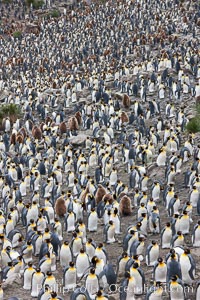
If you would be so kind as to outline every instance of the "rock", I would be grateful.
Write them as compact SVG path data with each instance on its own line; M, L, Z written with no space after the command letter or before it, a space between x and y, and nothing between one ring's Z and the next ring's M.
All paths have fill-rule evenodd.
M76 145L80 145L84 143L86 141L87 135L83 134L78 134L80 135L74 136L69 138L71 144Z
M16 287L17 289L17 287L22 285L22 280L21 275L16 273L16 274L11 275L10 277L5 280L2 284L2 288L5 289L11 287L14 289Z

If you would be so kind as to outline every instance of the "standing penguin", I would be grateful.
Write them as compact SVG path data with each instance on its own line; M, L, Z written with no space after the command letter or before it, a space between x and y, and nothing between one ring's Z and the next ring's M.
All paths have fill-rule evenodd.
M74 212L70 209L66 215L65 216L65 223L67 232L70 232L75 230L75 226L76 216Z
M63 283L64 289L71 290L69 289L74 289L77 285L77 272L76 268L74 264L74 262L70 261L68 266L66 266L63 272Z
M88 213L87 226L89 232L93 232L97 231L98 218L97 213L95 209L96 208L92 208L89 214Z
M101 243L96 247L95 252L95 257L96 255L99 259L103 259L105 265L106 263L107 265L108 257L107 253L106 251L102 243Z
M191 189L189 196L189 200L192 206L193 207L197 207L197 204L200 197L200 194L198 190L195 185L192 187L192 191Z
M46 275L43 282L44 287L46 285L48 285L51 290L53 290L57 285L55 277L52 273L53 272L49 271L46 273Z
M95 269L93 268L91 268L89 273L86 277L85 284L86 289L88 292L91 299L96 299L96 294L99 290L100 286L99 285L99 279L97 275L95 273Z
M169 282L172 277L173 276L177 277L181 279L182 279L181 266L178 260L178 256L176 255L175 251L171 251L173 252L169 255L169 257L167 261L167 275L166 282L169 283Z
M162 300L163 291L162 284L161 282L157 281L153 286L149 288L148 292L147 292L145 300Z
M73 237L70 244L70 247L72 251L74 257L75 257L79 254L81 249L83 248L83 244L82 239L81 237L78 237L77 232L73 232Z
M200 281L198 281L196 287L196 296L195 300L196 300L200 299Z
M183 235L185 234L189 234L190 226L190 219L188 214L187 211L183 211L183 213L179 218L179 229L182 233Z
M160 182L155 181L157 182L154 182L151 192L151 196L152 198L155 202L158 201L159 201L160 195L161 187L159 183Z
M161 166L165 166L166 162L166 157L167 159L166 152L166 151L164 147L160 149L159 150L159 156L158 154L156 162L159 167Z
M181 280L175 276L173 276L170 281L169 284L170 300L176 300L180 299L182 300L186 300L185 289L185 288Z
M170 248L170 246L172 238L172 231L171 226L169 222L167 222L165 227L162 229L161 234L161 245L162 249L169 248Z
M39 266L42 272L45 273L48 271L51 271L51 267L52 261L50 255L50 253L48 253L42 257L39 261Z
M24 271L24 276L23 289L27 290L31 290L31 283L32 283L31 281L33 273L36 271L33 265L32 266L32 262L29 262L27 266Z
M79 278L82 277L85 272L89 267L90 263L89 258L87 254L84 250L85 249L81 249L79 254L77 256L76 261L77 275Z
M160 233L160 218L158 210L156 206L153 206L153 209L150 214L149 219L149 228L151 232L151 233L155 234L156 233Z
M104 230L105 241L107 244L114 243L116 241L115 238L115 225L111 219L108 223L108 224L105 225Z
M166 264L160 256L157 261L154 265L153 271L153 275L154 281L159 282L165 283L166 282L167 270L167 266Z
M104 266L102 271L99 275L99 280L103 279L102 280L104 288L108 288L109 287L111 291L115 291L116 289L117 276L115 272L112 264L108 264Z
M42 286L43 280L44 282L44 277L45 277L44 273L41 272L40 268L37 268L35 272L33 273L31 281L31 297L38 297L39 291L38 287L41 286Z
M146 250L146 262L147 266L154 266L154 265L157 260L159 256L159 246L157 242L153 240L150 245L149 244Z
M87 243L86 241L85 248L86 252L88 255L90 262L92 259L95 255L96 244L94 242L91 238L88 238Z
M117 272L116 270L117 276L121 276L124 275L125 271L125 267L127 263L130 258L127 253L128 252L124 252L118 257L117 264Z
M115 207L113 211L113 213L111 213L110 220L113 221L113 222L115 226L115 234L120 234L121 230L121 222L120 217L118 213L118 208Z
M90 300L90 298L89 294L87 290L82 288L82 287L75 289L71 295L70 298L70 300L77 300L79 299Z
M126 272L125 275L125 277L121 283L120 290L120 300L135 300L135 287L136 287L134 278L132 277L131 276L129 272Z
M200 219L197 224L194 226L192 234L192 239L193 247L200 247Z
M185 249L183 254L180 255L180 263L182 276L182 280L184 284L191 285L194 280L196 265L195 261L191 254L189 249Z
M22 246L22 253L25 263L27 263L31 261L32 261L33 246L31 242L31 240L28 240L26 244Z
M168 214L171 218L174 214L177 214L179 210L180 206L180 200L178 196L178 195L175 194L173 198L170 199L168 206Z
M171 245L172 247L183 246L184 244L184 237L181 231L178 231L177 234L176 234L172 236Z
M64 241L61 247L60 252L60 265L63 267L68 267L69 265L69 261L70 263L73 259L73 255L70 246L69 248L69 244L68 241Z
M137 262L134 262L130 269L130 273L131 277L133 277L135 281L135 287L134 294L137 295L142 295L144 292L145 280L145 276L143 271L139 266Z

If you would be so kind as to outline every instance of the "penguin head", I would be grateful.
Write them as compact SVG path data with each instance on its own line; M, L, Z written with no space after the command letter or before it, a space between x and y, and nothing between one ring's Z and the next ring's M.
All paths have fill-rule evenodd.
M124 258L128 257L127 251L126 253L125 250L122 254L123 259Z
M103 295L103 293L100 289L96 294L97 297L102 297Z
M76 238L77 236L77 232L73 232L72 234L73 238Z
M34 224L34 219L30 219L30 224Z
M93 240L91 239L93 238L88 238L87 241L88 244L91 244Z
M163 261L163 258L161 257L160 257L156 260L160 263L164 262Z
M31 240L28 240L27 243L28 247L29 246L32 244Z
M139 266L140 265L136 262L134 262L132 266L132 268L137 269Z
M172 281L176 282L177 280L178 279L176 275L173 275L171 278Z
M158 281L156 281L155 284L156 287L161 287L162 286L162 282Z
M126 271L128 272L125 272L124 277L128 279L132 278L131 277L130 272Z
M91 268L90 270L90 274L95 274L95 268Z
M28 267L32 267L33 266L32 262L28 262Z
M135 234L135 230L131 229L130 232L131 235L134 235Z
M142 224L141 222L137 222L136 224L136 228L139 229L141 229L139 228L143 225Z
M11 261L12 262L8 262L7 265L8 267L12 267L13 266L13 262Z
M13 249L9 246L6 247L6 252L9 252Z
M51 276L52 276L52 272L51 271L47 271L46 274L48 277Z
M184 254L186 254L186 255L190 254L190 249L189 248L185 248L184 250Z
M98 246L98 248L102 249L103 247L103 243L99 243Z
M73 268L75 264L74 263L72 260L70 263L69 261L69 265L72 269Z
M53 291L52 293L51 291L51 295L52 299L56 299L57 295L57 293Z

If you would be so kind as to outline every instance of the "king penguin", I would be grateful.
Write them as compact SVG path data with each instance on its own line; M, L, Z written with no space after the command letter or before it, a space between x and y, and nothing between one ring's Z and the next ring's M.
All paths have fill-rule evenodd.
M148 292L147 292L145 300L162 300L163 293L164 291L162 285L162 283L158 281L159 282L155 282L153 286L149 288Z
M116 270L117 276L121 277L120 276L124 275L125 271L125 267L127 263L130 258L127 253L127 252L124 251L118 258L117 265L117 272Z
M186 300L185 289L185 288L182 281L180 281L182 280L176 277L177 276L172 276L172 277L169 283L170 300L177 300L181 299L182 300Z
M172 237L172 231L171 226L169 222L168 221L163 229L162 228L161 235L161 245L162 249L169 248L170 248L171 241Z
M193 247L200 247L200 219L197 224L194 226L192 234L192 239Z
M166 264L160 256L157 261L154 265L153 271L153 275L154 281L159 282L165 283L166 282L167 270L167 266Z
M31 290L31 283L32 283L31 281L33 273L36 271L32 264L32 262L29 262L27 266L24 271L24 276L23 289L27 290Z
M65 290L68 290L76 288L77 284L77 272L74 262L70 261L68 266L66 266L63 272L63 285Z
M86 291L87 290L91 299L91 300L96 299L96 295L99 290L100 286L99 285L99 279L97 275L95 273L95 269L93 268L91 268L89 273L86 277L85 282Z
M154 239L148 246L146 250L146 262L147 266L154 266L154 265L157 260L159 256L159 246L158 244Z
M132 277L131 276L129 272L125 272L125 277L121 283L120 290L120 300L135 300L135 288L136 286L134 278Z
M39 292L39 288L37 287L42 287L42 284L44 280L45 274L41 272L40 268L37 268L35 272L33 274L31 280L31 297L38 297Z
M60 265L63 267L68 267L70 262L73 260L73 256L72 251L69 245L68 241L64 241L61 247L60 252Z
M191 285L193 282L195 278L195 273L196 265L195 261L193 257L190 253L190 251L187 247L184 251L184 253L180 255L180 263L182 276L182 280L184 284Z
M80 252L77 257L76 260L77 275L79 278L83 276L84 272L89 268L90 264L89 258L87 254L84 250L85 249L81 249Z

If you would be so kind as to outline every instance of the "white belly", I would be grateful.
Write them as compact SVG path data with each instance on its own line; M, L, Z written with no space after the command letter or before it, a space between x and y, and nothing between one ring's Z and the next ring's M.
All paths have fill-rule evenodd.
M72 289L76 287L76 278L77 278L76 274L76 270L73 271L69 270L71 271L67 271L65 274L65 284L64 289Z

